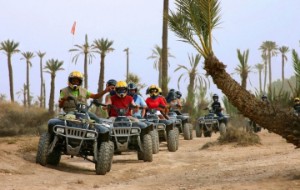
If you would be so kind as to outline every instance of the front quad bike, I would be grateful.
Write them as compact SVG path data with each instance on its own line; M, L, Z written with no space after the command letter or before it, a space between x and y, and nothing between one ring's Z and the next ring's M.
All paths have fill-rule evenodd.
M115 153L127 152L132 151L137 151L138 160L144 160L144 162L153 162L153 155L152 142L151 131L153 131L152 125L147 125L141 121L140 123L145 125L140 125L139 122L135 122L130 120L126 115L128 109L123 109L117 108L111 105L110 105L112 109L115 109L119 115L115 119L112 124L113 125L112 130L111 136L115 147Z
M157 135L156 139L158 146L160 141L166 141L167 143L167 145L168 151L173 152L175 152L178 148L178 140L179 142L178 133L179 135L178 129L173 124L171 125L167 125L169 122L170 124L173 122L166 120L160 119L158 115L157 114L157 110L155 109L148 109L146 115L145 114L145 118L148 122L152 122L154 125L155 130L157 131Z
M204 137L211 137L213 131L215 133L219 131L221 136L226 134L226 131L227 119L230 117L226 115L223 117L219 117L212 111L208 111L210 112L206 115L198 119L198 124L196 127L196 135L197 137L201 137L203 132Z
M193 126L190 122L190 119L188 114L181 114L179 110L173 109L171 109L168 114L169 118L174 121L177 127L178 127L179 133L182 133L184 137L184 140L192 140L193 138Z
M82 157L83 158L94 163L95 163L96 175L104 175L110 171L113 158L113 144L110 140L110 130L108 125L97 123L89 118L88 109L94 104L93 100L89 106L75 101L77 109L72 113L61 115L54 119L49 120L48 131L42 134L39 141L36 158L36 162L44 166L48 164L51 165L58 165L62 154L66 155ZM88 156L93 156L93 159L88 158Z

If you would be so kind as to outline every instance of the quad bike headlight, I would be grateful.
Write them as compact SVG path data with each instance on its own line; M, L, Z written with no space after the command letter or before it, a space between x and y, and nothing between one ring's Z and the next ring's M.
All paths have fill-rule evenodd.
M87 138L94 138L95 137L95 133L91 133L89 131L86 135Z
M56 132L58 133L62 133L63 135L64 131L64 128L56 128Z
M137 129L131 129L131 133L138 133L140 131Z
M164 129L164 126L163 125L159 125L158 124L157 129Z

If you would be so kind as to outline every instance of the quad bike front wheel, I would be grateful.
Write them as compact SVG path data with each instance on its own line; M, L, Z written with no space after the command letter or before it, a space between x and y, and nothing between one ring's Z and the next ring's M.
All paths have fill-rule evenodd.
M220 123L219 127L220 135L223 136L226 134L226 127L225 123Z
M50 133L46 132L42 134L39 140L38 148L36 158L36 163L38 163L44 166L48 164L53 165L58 165L60 161L61 155L59 149L55 148L53 150L50 154L48 154L49 148L51 141L51 137Z
M110 142L108 141L104 142L101 142L100 147L98 151L96 166L96 174L99 175L105 175L109 170L110 172L113 157L112 154L113 156L112 150L112 146Z
M202 135L202 131L203 129L202 124L198 124L200 125L196 125L195 128L196 133L196 137L201 137Z
M177 149L177 138L178 134L175 133L178 133L174 130L169 130L167 134L167 146L169 151L171 152L175 152Z

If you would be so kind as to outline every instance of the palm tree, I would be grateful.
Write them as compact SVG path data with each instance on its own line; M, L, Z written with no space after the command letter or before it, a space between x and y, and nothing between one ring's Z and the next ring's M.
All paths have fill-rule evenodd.
M101 38L101 39L94 40L93 44L92 45L92 49L97 51L93 51L100 54L100 72L98 82L98 93L100 93L104 88L104 84L105 62L105 58L107 53L114 51L114 48L112 48L113 42L114 41L108 41L110 40L106 39ZM102 98L99 100L102 101Z
M258 71L259 75L259 92L261 96L262 93L262 71L264 68L264 64L259 64L259 63L255 65L255 67Z
M186 106L188 111L189 109L189 114L191 115L193 111L193 109L195 105L195 96L196 88L202 88L202 86L203 86L207 87L207 83L203 76L198 72L198 67L201 59L201 55L198 54L194 57L193 55L189 55L189 60L190 68L187 67L183 65L178 65L178 67L173 71L175 72L179 70L184 70L184 73L181 74L178 79L178 89L180 89L180 88L179 84L183 76L187 75L189 78L189 83L187 89L188 93L187 95Z
M37 54L40 59L40 77L41 81L40 86L40 107L42 108L44 104L44 102L43 104L45 94L43 94L44 90L43 89L44 82L43 75L43 57L45 56L46 52L44 52L38 51Z
M23 102L22 100L23 104L23 105L25 108L28 102L27 99L27 86L24 82L23 87L20 91L19 90L16 94L18 95L18 99L22 94L23 98Z
M55 95L54 97L55 87L55 82L56 72L62 70L64 70L64 68L62 68L63 62L56 59L51 59L47 61L45 66L44 68L46 73L49 73L51 77L51 83L49 103L49 113L54 113L54 103Z
M284 79L285 81L284 75L284 71L285 61L287 61L287 58L286 53L290 52L289 51L289 47L285 46L283 46L278 49L281 54L282 66L282 86L280 91L282 91L284 84Z
M163 95L167 95L168 89L168 50L168 18L169 4L169 0L164 0L163 7L163 18L162 37L162 81L161 85L162 93Z
M0 50L6 51L5 52L7 56L8 64L9 81L10 87L10 92L11 102L14 102L14 89L13 72L11 60L12 55L21 51L18 49L19 43L12 40L7 40L0 43Z
M32 67L31 59L34 57L35 57L33 52L32 52L26 51L28 52L22 52L23 58L20 59L22 60L26 60L26 78L27 94L27 104L29 108L31 105L30 88L30 79L29 81L30 76L29 71L30 67Z
M262 52L262 55L261 56L263 61L264 67L264 89L263 87L264 90L264 94L266 91L266 87L267 77L268 65L266 52Z
M277 52L278 48L276 44L276 42L270 41L264 41L260 47L260 48L263 52L264 53L267 55L267 59L269 72L269 95L272 99L273 96L272 95L272 76L271 61L271 57L275 56L279 53Z
M251 66L248 65L248 61L249 49L248 49L242 54L238 48L237 51L239 62L240 64L235 69L239 74L241 78L241 86L245 89L247 89L247 81L248 75L251 71Z
M184 41L192 45L204 58L204 68L208 74L212 77L213 81L216 85L227 97L230 103L238 109L240 113L257 123L261 126L271 131L280 135L289 142L292 143L298 147L300 147L300 128L295 128L291 123L296 122L297 118L283 110L270 104L263 103L252 94L237 83L225 69L226 67L214 54L212 46L212 31L220 24L220 5L218 0L199 0L195 1L187 0L174 0L177 7L176 12L171 12L169 18L170 29L175 32L176 35Z
M84 78L85 76L84 83L84 88L88 89L88 63L91 64L92 62L92 58L94 57L93 53L94 53L91 49L91 47L88 42L88 37L86 33L85 37L85 41L83 45L73 45L77 48L70 49L69 52L79 52L72 58L72 62L75 62L75 64L77 63L79 56L83 54L84 56Z
M154 59L154 61L153 68L157 70L158 70L158 83L159 87L162 87L162 48L159 47L161 46L155 45L154 50L153 48L151 56L147 57L147 59ZM169 53L169 50L168 52L168 57L174 57L173 55ZM169 62L168 65L169 67Z

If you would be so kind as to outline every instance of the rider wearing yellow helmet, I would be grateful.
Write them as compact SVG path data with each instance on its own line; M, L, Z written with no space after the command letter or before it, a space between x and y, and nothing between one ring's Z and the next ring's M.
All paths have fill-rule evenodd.
M106 93L110 90L107 88L103 91L99 93L95 94L94 94L90 92L86 89L82 87L83 77L82 73L78 71L73 71L69 74L68 79L68 86L60 90L59 108L60 107L61 108L66 112L68 112L75 111L76 107L74 100L68 100L68 97L71 96L78 102L85 103L88 98L91 98L96 99L100 98Z

